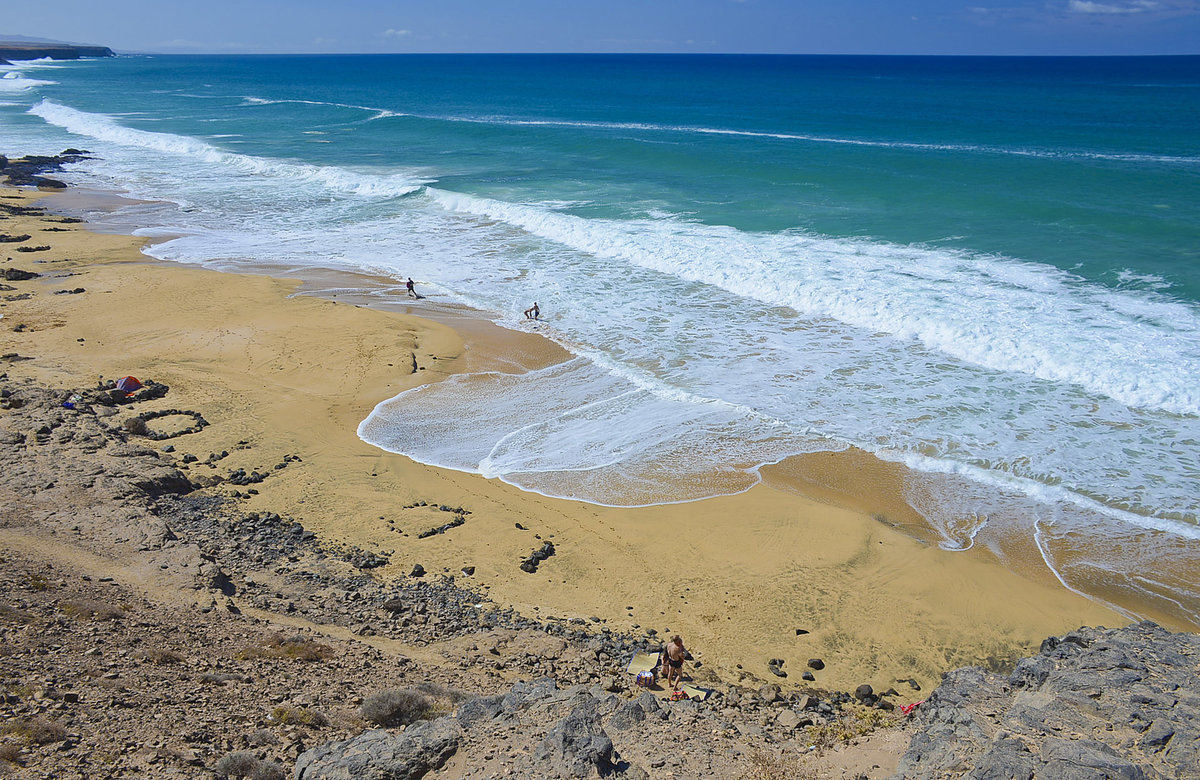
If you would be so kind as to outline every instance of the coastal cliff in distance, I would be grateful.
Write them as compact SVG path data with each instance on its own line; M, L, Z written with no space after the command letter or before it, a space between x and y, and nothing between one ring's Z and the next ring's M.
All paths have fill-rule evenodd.
M36 43L17 41L7 41L0 38L0 61L41 59L46 58L58 60L72 60L87 57L114 57L114 53L110 48L102 46L81 45L62 43Z

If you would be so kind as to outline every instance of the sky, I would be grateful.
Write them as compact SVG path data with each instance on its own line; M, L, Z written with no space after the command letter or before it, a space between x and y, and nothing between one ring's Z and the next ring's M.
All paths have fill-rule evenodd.
M21 35L108 46L120 52L251 54L298 53L526 52L1072 55L1200 54L1200 0L927 0L319 0L49 0L45 2L10 2L0 16L0 36Z

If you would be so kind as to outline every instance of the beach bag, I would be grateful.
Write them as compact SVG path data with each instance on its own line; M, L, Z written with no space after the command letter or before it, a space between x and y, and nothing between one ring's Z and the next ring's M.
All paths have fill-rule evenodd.
M651 687L655 681L655 676L653 672L648 670L639 672L636 676L636 685L639 687Z
M675 690L671 692L670 701L679 701L689 699L689 695L683 690Z

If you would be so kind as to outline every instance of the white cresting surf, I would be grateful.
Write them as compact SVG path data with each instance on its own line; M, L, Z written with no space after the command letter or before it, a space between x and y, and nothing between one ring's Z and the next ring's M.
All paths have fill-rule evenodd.
M1195 136L1181 126L1114 126L1163 95L1131 88L1127 63L1107 63L1108 79L1049 79L1010 61L989 64L988 79L903 60L889 64L912 77L885 82L860 77L865 62L693 61L673 75L695 94L646 103L659 75L632 61L561 62L563 72L533 88L537 59L375 60L372 73L334 57L313 74L306 60L170 59L69 65L0 108L0 138L8 148L40 153L84 145L97 156L69 174L77 182L122 189L157 204L95 217L172 238L149 249L157 258L227 267L342 268L416 279L430 298L467 303L508 328L534 328L578 357L537 372L460 376L383 401L358 429L363 439L423 462L481 474L548 495L622 506L684 501L749 489L763 466L791 455L856 447L913 468L907 496L950 550L987 545L1004 557L1012 533L1030 539L1063 583L1090 593L1125 589L1189 620L1200 620L1200 586L1180 572L1200 559L1200 281L1196 274ZM1002 109L1032 102L1046 121L1035 131ZM144 89L127 99L102 72L105 64ZM931 111L955 109L956 123L939 125L910 108L915 100ZM1149 560L1176 585L1168 595L1144 577ZM758 99L784 82L797 93L780 105ZM588 92L606 72L618 87L601 98ZM547 318L531 325L519 315L535 299ZM1072 112L1104 112L1078 126ZM1195 85L1171 92L1198 102ZM892 113L877 121L861 107Z

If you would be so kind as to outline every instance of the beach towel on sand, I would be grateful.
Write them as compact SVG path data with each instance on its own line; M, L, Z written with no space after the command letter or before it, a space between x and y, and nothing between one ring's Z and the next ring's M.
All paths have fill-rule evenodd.
M711 690L688 684L680 684L679 688L687 694L688 699L695 701L704 701L710 695Z
M634 654L627 668L628 672L635 675L643 671L651 671L657 668L659 664L659 653L644 652Z

